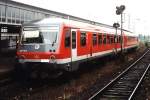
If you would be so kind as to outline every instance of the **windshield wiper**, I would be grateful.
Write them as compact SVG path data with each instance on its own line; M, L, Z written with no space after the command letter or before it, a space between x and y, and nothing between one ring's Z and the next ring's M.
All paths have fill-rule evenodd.
M54 41L53 41L52 45L53 47L55 42L56 43L57 38L57 33Z

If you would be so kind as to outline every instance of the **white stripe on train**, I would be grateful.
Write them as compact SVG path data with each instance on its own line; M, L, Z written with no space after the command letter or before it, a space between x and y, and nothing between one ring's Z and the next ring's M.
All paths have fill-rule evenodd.
M47 59L19 59L20 64L21 63L30 62L37 62L50 63L63 64L71 62L71 58L67 58L63 59L58 59L51 61L53 60ZM73 61L77 61L89 58L91 58L99 56L103 56L114 52L114 48L113 50L109 50L96 53L92 53L92 57L90 54L86 55L78 56L76 58L75 57ZM135 46L130 46L124 48L126 49L135 47L138 45L133 45ZM120 48L116 50L118 51L122 50L120 49Z

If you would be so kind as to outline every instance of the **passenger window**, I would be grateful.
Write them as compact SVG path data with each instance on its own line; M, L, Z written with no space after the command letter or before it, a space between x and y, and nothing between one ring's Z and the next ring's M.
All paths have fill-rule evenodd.
M119 43L121 43L121 36L119 36Z
M98 44L102 44L102 34L98 34Z
M103 44L106 44L106 34L104 34L103 37Z
M120 36L117 36L117 43L120 43Z
M80 38L80 42L81 46L85 46L86 44L86 32L81 32Z
M93 46L96 45L97 45L97 35L95 34L93 34Z
M107 35L107 44L110 44L110 37L111 36Z
M70 30L65 30L65 47L70 47L70 46L71 42L70 44L71 37Z
M117 43L117 35L114 35L114 43Z
M112 34L110 37L110 40L111 44L114 43L114 38Z

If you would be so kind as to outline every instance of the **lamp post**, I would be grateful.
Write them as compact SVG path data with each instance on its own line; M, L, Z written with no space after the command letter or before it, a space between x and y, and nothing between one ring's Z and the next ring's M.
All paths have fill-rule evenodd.
M117 15L121 15L121 43L120 41L121 47L121 54L123 50L123 28L122 30L123 26L123 11L125 10L125 6L123 5L122 4L119 8L117 5L116 9L116 13Z

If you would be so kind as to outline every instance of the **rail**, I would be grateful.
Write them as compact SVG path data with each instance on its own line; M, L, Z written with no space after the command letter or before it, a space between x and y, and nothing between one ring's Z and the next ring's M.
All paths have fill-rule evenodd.
M131 94L127 96L129 97L128 100L129 100L131 99L138 87L146 73L150 65L149 63L148 68L147 66L145 70L145 66L144 65L146 64L141 63L143 64L142 66L139 62L140 65L137 64L141 59L145 57L145 56L150 50L149 48L141 57L132 64L120 74L105 86L89 98L89 100L98 99L103 96L104 96L104 93L108 92L109 89L110 94L112 91L112 96L114 93L115 95L118 93L115 94L114 91L119 91L119 90L111 88L111 87L115 86L116 83L120 81L120 82L124 83L122 82L128 82L128 80L131 81L131 77L133 78L134 81L136 79L134 78L141 76L137 84L134 84L134 88L135 87L132 91L130 90L126 91L128 90L124 91L126 90L120 90L120 92L126 92ZM135 72L136 71L138 73L143 74L141 75L137 74L136 76ZM142 72L139 71L142 69ZM126 85L127 84L123 84L121 85ZM131 76L135 76L136 77L133 77ZM119 85L118 83L116 86ZM143 65L144 67L142 67ZM132 70L131 72L130 70L131 70ZM144 69L144 73L143 71ZM130 72L129 74L129 70ZM128 77L129 75L130 77ZM124 77L124 81L123 79ZM122 86L124 87L126 86ZM138 66L140 67L137 67ZM115 99L115 96L114 97Z

